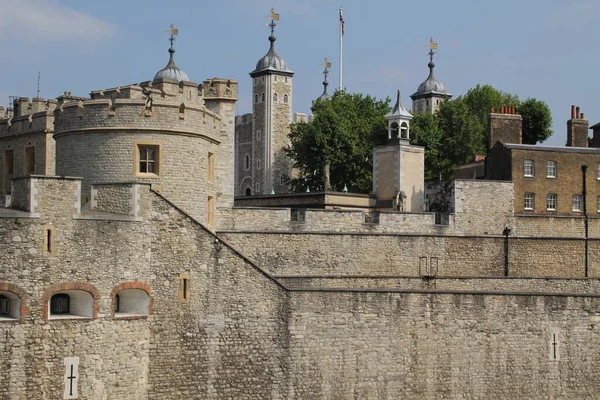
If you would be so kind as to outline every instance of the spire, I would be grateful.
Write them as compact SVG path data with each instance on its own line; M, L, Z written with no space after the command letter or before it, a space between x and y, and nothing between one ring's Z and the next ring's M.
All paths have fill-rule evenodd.
M155 75L154 80L161 79L170 79L179 81L190 81L190 79L185 72L177 67L174 58L175 49L174 48L175 36L178 35L178 28L177 30L172 23L169 30L167 31L170 35L169 39L170 43L170 47L168 51L170 55L168 64Z
M270 23L267 25L270 27L271 33L268 39L269 39L270 43L270 47L273 51L274 49L274 43L276 40L274 33L276 26L277 28L277 24L278 23L274 22L279 20L279 14L275 12L274 8L271 9L271 14L266 17L271 19Z
M433 58L436 52L433 50L437 50L438 44L433 40L435 39L431 38L430 39L428 47L431 49L428 53L430 60L428 64L428 66L430 70L430 75L433 75L433 68L435 67L435 63L433 62Z
M270 29L270 35L268 39L270 42L270 48L266 55L259 60L254 71L249 74L254 77L258 73L263 72L266 70L270 70L292 74L292 71L288 70L287 65L281 56L279 56L275 50L274 43L276 39L274 32L277 25L276 21L279 21L279 14L273 9L271 9L271 14L265 17L270 19L270 21L267 25Z

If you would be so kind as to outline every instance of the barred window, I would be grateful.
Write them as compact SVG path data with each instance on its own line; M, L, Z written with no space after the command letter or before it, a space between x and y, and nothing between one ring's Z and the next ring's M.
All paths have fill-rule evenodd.
M535 201L535 197L534 193L525 193L524 202L524 209L527 210L534 210Z
M50 306L50 314L70 314L70 296L65 293L59 293L52 296Z
M546 200L547 210L552 211L556 211L557 207L557 195L553 193L551 193L547 195Z
M4 315L6 316L10 314L10 299L4 295L0 295L0 315Z

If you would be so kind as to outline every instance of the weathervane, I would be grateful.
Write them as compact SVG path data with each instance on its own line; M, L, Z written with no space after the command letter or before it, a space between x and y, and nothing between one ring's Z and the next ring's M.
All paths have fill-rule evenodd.
M433 62L433 57L436 52L433 50L437 50L438 46L438 43L433 41L435 40L431 37L429 41L429 42L428 46L430 50L429 50L428 54L430 57L430 62Z
M329 68L331 68L331 62L329 62L328 58L325 58L323 64L320 65L324 67L324 69L322 72L324 75L324 79L326 83L327 81L327 77L329 73Z
M174 24L170 24L170 29L166 31L166 32L170 34L170 36L168 40L171 42L171 46L172 48L176 38L174 37L178 35L178 28L177 30L174 26Z
M271 29L271 35L275 34L274 33L274 30L277 25L275 22L275 21L279 21L280 17L279 13L275 13L275 9L273 7L271 10L271 14L265 17L271 19L270 23L268 25Z

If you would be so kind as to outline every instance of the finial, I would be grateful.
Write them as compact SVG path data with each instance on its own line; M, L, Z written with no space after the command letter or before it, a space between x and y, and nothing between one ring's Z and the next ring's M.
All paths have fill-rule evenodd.
M398 88L397 93L397 104L401 103L400 102L400 91Z

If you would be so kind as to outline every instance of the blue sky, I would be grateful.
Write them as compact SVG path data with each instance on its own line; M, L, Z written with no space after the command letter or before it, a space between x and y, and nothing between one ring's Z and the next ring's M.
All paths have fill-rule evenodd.
M149 80L168 60L166 31L172 22L179 29L176 62L196 82L215 76L232 78L240 82L238 113L250 112L250 82L248 74L268 49L266 17L273 6L281 16L275 47L295 73L293 104L295 112L308 112L311 101L322 92L321 64L326 56L333 64L330 89L338 86L338 8L343 5L346 24L344 40L344 85L348 91L367 93L379 98L392 97L397 89L401 90L405 105L410 106L409 96L427 76L427 43L431 36L440 44L436 60L436 75L455 96L478 84L488 84L524 98L534 97L548 103L553 113L555 134L545 143L564 146L571 103L579 105L592 125L600 121L600 80L597 75L600 58L597 41L600 36L600 0L526 0L482 1L470 0L411 2L375 0L286 0L154 1L114 0L92 1L70 0L0 0L0 48L4 51L0 63L0 105L8 105L8 95L35 97L37 72L41 71L41 97L55 97L66 91L85 97L90 91Z

